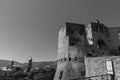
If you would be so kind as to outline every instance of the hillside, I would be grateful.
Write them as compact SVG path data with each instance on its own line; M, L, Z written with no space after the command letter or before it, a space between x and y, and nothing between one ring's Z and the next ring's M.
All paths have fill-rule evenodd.
M45 61L43 62L33 62L33 68L41 68L45 66L49 66L48 65L55 69L57 64L57 62L55 61L47 61L49 62ZM0 67L7 66L8 66L12 63L11 62L10 60L4 60L0 59ZM27 63L22 63L14 61L16 62L13 64L18 65L25 68L27 65Z
M56 69L57 63L57 61L47 61L49 62L45 61L43 62L33 62L32 65L33 63L33 68L43 68L44 66L48 66L48 65L55 69ZM24 65L25 68L27 65L27 63L22 64Z

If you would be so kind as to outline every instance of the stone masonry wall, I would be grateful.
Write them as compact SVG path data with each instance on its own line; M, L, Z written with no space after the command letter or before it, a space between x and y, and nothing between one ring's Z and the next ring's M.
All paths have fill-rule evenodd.
M107 74L106 61L106 60L110 60L113 61L113 66L114 68L113 69L115 73L115 76L116 80L120 80L120 56L110 56L112 57L108 56L107 57L105 56L103 57L86 57L85 60L85 65L86 73L86 77L95 76L103 75Z

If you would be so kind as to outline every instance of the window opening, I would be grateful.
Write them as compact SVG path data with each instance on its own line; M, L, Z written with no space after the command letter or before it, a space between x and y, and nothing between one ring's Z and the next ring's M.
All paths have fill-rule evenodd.
M97 48L101 49L106 46L105 42L103 40L99 39L97 42Z
M93 57L93 55L91 54L87 54L87 57Z
M71 57L69 57L69 61L71 61Z
M59 77L59 79L62 79L63 71L61 71Z
M77 61L77 57L75 57L75 61Z
M66 58L64 58L64 61L66 61Z

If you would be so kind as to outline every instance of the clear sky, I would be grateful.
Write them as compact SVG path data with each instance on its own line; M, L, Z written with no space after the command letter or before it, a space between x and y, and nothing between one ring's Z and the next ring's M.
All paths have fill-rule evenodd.
M120 26L120 0L0 0L0 59L4 59L11 60L13 59L20 62L27 62L30 56L33 58L33 61L47 61L52 60L52 61L57 59L57 46L58 30L58 26L62 24L67 21L67 22L71 22L80 23L87 25L90 21L94 21L96 19L100 20L102 24L103 23L108 26L113 27Z

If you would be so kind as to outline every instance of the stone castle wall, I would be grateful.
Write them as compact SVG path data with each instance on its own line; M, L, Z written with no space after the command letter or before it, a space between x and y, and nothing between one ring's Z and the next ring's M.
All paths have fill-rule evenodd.
M120 42L118 35L118 31L120 32L117 28L117 30L109 29L103 24L99 23L99 21L95 22L97 23L90 23L89 26L85 27L86 26L82 24L70 23L66 23L63 25L61 27L59 31L58 44L58 54L57 59L58 63L56 73L54 79L55 80L69 80L71 79L85 77L85 73L86 73L86 77L97 76L101 75L105 75L107 74L106 61L107 60L111 60L113 63L114 68L115 72L115 77L118 78L120 77L120 56L116 56L116 55L120 55L120 46L119 42ZM114 41L114 43L115 43L113 47L111 47ZM114 46L114 51L112 50ZM114 53L118 52L117 53L117 54ZM116 36L115 38L113 37ZM97 79L100 80L102 79ZM110 31L110 35L109 33ZM112 33L112 37L111 35ZM116 39L117 37L117 41ZM116 45L117 43L117 47ZM106 56L108 57L105 57Z
M120 80L120 56L109 56L111 57L107 56L103 56L105 57L86 57L85 59L85 63L86 77L95 76L103 75L107 74L106 60L111 60L113 63L113 68L115 75L116 79L119 80Z

